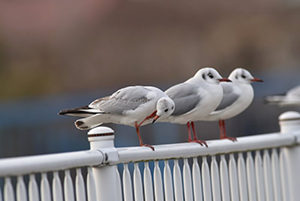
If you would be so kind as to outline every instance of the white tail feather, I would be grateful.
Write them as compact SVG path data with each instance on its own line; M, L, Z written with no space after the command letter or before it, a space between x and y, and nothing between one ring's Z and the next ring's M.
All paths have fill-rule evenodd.
M75 126L79 129L82 130L86 130L91 129L100 125L104 122L102 121L101 120L103 116L103 114L97 114L89 117L88 117L76 120L75 122Z

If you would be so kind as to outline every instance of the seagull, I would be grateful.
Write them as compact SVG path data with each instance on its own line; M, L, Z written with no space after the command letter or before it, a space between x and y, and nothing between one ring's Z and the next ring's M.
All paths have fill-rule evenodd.
M279 95L267 96L265 99L266 103L269 104L277 104L280 106L295 106L300 105L300 85L298 86L291 88L293 89L288 90L286 94L284 95Z
M253 99L254 95L253 89L251 85L252 82L263 82L261 79L255 78L250 74L250 72L245 69L241 68L236 68L238 69L233 70L229 77L232 82L220 83L220 85L223 89L223 97L221 102L217 108L209 115L201 120L210 121L219 121L220 139L228 139L233 141L237 141L235 137L227 137L226 133L225 124L225 120L233 117L239 114L245 110L251 103Z
M168 122L182 124L186 124L188 129L188 142L196 142L207 147L206 142L202 140L198 140L195 130L193 121L203 118L208 115L215 110L221 101L223 93L221 87L218 83L225 81L231 81L226 78L222 78L220 74L213 68L206 67L199 70L193 77L182 83L172 86L164 92L174 101L175 105L175 109L173 113L169 116L165 116L164 118L161 118L157 121L164 122ZM193 132L193 138L192 140L190 128L192 128Z
M159 118L163 118L169 116L174 111L175 107L173 100L168 97L165 93L156 87L148 86L127 86L129 87L122 88L113 93L112 95L97 99L88 105L78 108L61 110L58 114L63 115L81 117L85 117L75 121L75 125L78 129L83 130L91 129L104 123L110 123L121 124L135 127L139 140L141 146L150 147L154 151L153 146L145 144L143 142L140 135L140 126L150 123L148 120L153 119L153 123Z

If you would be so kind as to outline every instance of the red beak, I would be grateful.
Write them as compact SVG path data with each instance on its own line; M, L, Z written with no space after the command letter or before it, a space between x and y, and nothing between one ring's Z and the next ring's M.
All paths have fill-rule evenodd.
M217 79L221 82L232 82L230 79L226 78Z
M161 116L156 115L153 119L152 124L156 122L156 120Z
M254 82L262 82L264 81L258 78L254 78L249 81Z

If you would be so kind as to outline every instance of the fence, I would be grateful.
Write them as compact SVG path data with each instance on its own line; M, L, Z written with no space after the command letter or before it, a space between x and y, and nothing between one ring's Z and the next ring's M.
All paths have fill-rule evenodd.
M155 146L155 151L145 147L114 148L114 131L106 127L99 127L92 130L87 134L91 145L91 150L76 152L4 159L0 160L0 175L3 185L0 180L0 201L26 201L51 200L58 201L62 200L71 201L116 201L123 200L128 201L135 200L158 201L165 200L208 201L212 200L233 201L294 201L299 200L300 194L299 188L300 184L300 176L299 172L300 166L300 114L295 112L288 112L281 115L279 119L281 132L240 138L234 143L227 140L218 140L208 141L209 148L202 147L195 143L186 143L162 145Z

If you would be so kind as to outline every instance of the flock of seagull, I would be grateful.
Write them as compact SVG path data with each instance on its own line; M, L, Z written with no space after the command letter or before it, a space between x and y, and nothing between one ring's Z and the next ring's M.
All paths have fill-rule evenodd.
M299 106L300 104L300 85L299 85L295 87L294 87L289 90L288 90L286 94L278 95L273 95L267 96L265 97L265 101L267 104L271 104L273 105L275 104L281 106Z
M154 152L154 147L148 144L144 144L140 135L140 126L156 122L168 122L187 125L189 142L195 142L208 147L206 142L197 138L194 126L194 121L219 121L220 135L220 139L228 139L232 141L238 141L233 137L228 137L226 134L225 124L224 120L234 117L244 111L252 102L254 95L253 89L251 85L252 82L262 82L262 80L252 76L250 72L242 68L238 68L232 71L228 78L224 78L213 68L208 67L198 70L194 76L184 82L175 85L171 87L164 92L158 88L151 86L129 86L118 90L111 95L95 100L86 106L70 109L61 110L58 114L79 117L81 118L75 121L75 125L78 129L83 130L91 129L105 123L110 123L121 124L135 127L139 140L141 146L145 146L151 148Z

